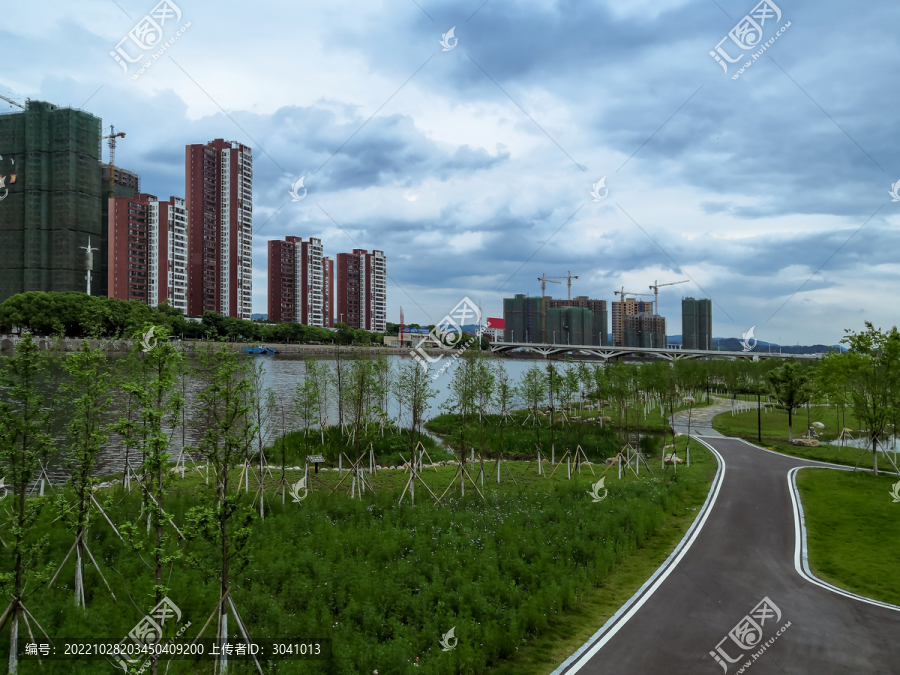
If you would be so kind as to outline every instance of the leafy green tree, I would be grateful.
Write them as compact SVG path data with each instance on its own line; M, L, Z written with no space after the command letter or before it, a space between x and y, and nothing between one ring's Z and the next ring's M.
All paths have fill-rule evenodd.
M867 431L872 451L873 471L878 476L877 441L886 437L886 429L896 418L898 405L900 401L900 336L896 328L886 332L874 328L872 323L866 321L866 330L858 333L849 331L841 343L848 344L851 350L836 358L843 360L847 386L850 392L853 408L857 419ZM890 455L885 451L884 456L890 461Z
M768 376L777 404L777 408L788 411L789 431L789 442L793 442L793 415L795 410L810 399L810 374L800 363L793 361L787 361L778 370L770 372Z
M498 361L494 367L494 374L496 385L493 402L498 415L498 421L500 429L498 453L497 458L497 483L500 484L500 469L504 448L504 433L509 416L517 396L517 389L512 383L508 373L502 363Z
M430 406L429 401L436 395L428 371L420 366L416 361L410 359L404 361L400 367L395 386L396 395L401 407L401 412L405 406L410 423L410 449L416 448L420 439L424 422L424 417Z
M259 510L260 520L265 518L265 476L267 460L265 456L265 450L272 435L272 427L278 412L275 390L266 386L267 374L265 363L261 360L256 360L250 368L250 377L251 417L256 431L255 436L256 446L255 450L258 461L258 486L257 497L259 501ZM251 468L247 463L247 472Z
M105 351L90 346L87 341L83 341L80 350L67 355L61 364L69 379L62 384L64 407L68 414L69 420L66 431L69 456L67 463L72 470L70 481L75 497L74 501L70 501L63 492L58 493L57 506L64 523L75 535L75 606L85 606L84 587L85 552L92 556L84 540L86 531L91 521L91 497L94 485L98 482L93 476L98 453L109 439L103 417L112 402L112 374ZM97 571L102 576L98 566Z
M152 533L152 548L153 564L150 571L154 574L154 604L158 604L169 591L163 580L164 567L182 557L177 543L180 533L168 531L168 527L175 529L171 514L164 509L170 475L169 469L171 436L180 422L184 401L182 397L179 376L184 366L184 353L169 340L167 328L146 324L135 331L135 342L126 367L131 372L125 385L133 401L132 417L122 419L117 425L142 454L141 473L142 513L147 513L147 527ZM137 552L144 547L141 522L124 522L119 529L124 539ZM144 342L137 340L138 336L144 337Z
M240 505L240 482L232 476L247 458L254 439L255 428L251 418L251 387L246 360L224 345L209 345L199 352L197 371L200 388L197 397L200 406L197 425L201 433L198 449L212 468L215 486L212 503L191 508L185 516L185 535L189 541L207 545L205 551L196 548L187 556L191 565L203 571L220 586L217 639L228 638L228 605L236 615L234 605L228 601L233 579L251 562L250 544L254 514L252 509Z
M49 432L51 404L46 392L48 381L48 358L29 332L17 342L14 355L5 359L0 370L0 391L4 392L0 405L0 463L4 468L4 498L8 489L14 498L3 528L12 533L12 542L4 545L13 560L13 571L0 573L0 588L12 600L0 623L0 629L8 619L11 623L10 673L17 673L16 644L20 620L23 616L26 585L30 586L30 597L49 579L48 567L40 570L49 535L35 536L36 526L44 505L44 500L39 498L26 500L28 487L37 476L42 462L54 448L54 442Z
M303 360L304 370L303 378L295 386L293 402L300 423L300 427L303 431L304 443L304 454L309 454L309 443L308 439L310 428L315 424L320 422L323 405L321 386L322 379L318 372L319 364L313 359L308 357Z

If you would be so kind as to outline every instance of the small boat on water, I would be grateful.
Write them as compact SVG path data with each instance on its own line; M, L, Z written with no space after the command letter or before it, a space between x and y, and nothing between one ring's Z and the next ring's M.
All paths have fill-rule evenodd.
M278 353L276 349L269 347L262 346L260 347L247 347L243 348L243 351L249 354L255 354L270 355Z

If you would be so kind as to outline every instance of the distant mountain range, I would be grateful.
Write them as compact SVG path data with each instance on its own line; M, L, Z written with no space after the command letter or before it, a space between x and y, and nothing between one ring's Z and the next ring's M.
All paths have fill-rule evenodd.
M818 344L809 346L797 345L782 345L762 341L758 341L752 352L778 352L790 354L806 354L827 353L833 350L841 352L848 351L845 347L838 345L830 346ZM713 345L717 350L726 351L743 351L743 346L740 339L734 338L729 338L713 337ZM682 335L671 335L667 337L669 344L682 344Z

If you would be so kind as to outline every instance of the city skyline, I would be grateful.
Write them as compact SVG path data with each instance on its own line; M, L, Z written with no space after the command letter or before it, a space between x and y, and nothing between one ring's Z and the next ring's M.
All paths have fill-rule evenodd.
M885 328L896 323L888 306L856 288L887 289L900 275L889 255L896 245L896 206L888 192L900 176L893 149L892 89L859 76L897 51L889 27L900 10L887 4L857 8L839 25L819 20L832 3L801 3L780 7L792 27L736 81L709 54L754 3L673 1L657 3L515 6L435 2L348 11L342 6L287 8L281 20L247 19L264 30L252 37L226 17L240 15L243 6L227 2L215 13L183 4L181 22L192 26L136 81L109 54L149 6L101 6L87 14L63 3L50 3L41 32L27 29L28 8L10 7L3 31L11 50L32 54L0 83L2 94L82 107L129 134L119 145L116 164L141 174L143 188L157 195L182 194L180 147L211 138L233 139L254 149L253 313L266 312L266 241L290 235L319 236L328 250L381 249L390 257L388 320L397 321L401 303L410 322L433 323L463 296L482 299L488 314L499 315L502 296L539 293L539 274L579 273L574 293L611 300L617 286L643 291L655 279L670 281L689 275L694 282L661 294L659 311L676 335L681 297L710 297L714 304L714 336L738 336L754 325L759 339L783 343L837 343L846 327L860 329L866 318ZM245 55L269 51L293 54L260 67ZM438 40L455 24L458 47L443 52ZM849 33L878 49L876 57L847 43ZM306 195L294 203L289 190L303 176ZM223 48L231 34L250 51Z

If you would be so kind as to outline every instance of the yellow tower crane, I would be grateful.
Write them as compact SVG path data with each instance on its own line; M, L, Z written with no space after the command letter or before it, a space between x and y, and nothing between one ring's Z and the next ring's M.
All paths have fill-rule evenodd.
M661 284L660 285L657 279L654 284L649 286L650 290L654 290L654 313L658 315L659 314L658 301L658 296L659 288L679 284L686 283L690 280L684 280L673 282Z

